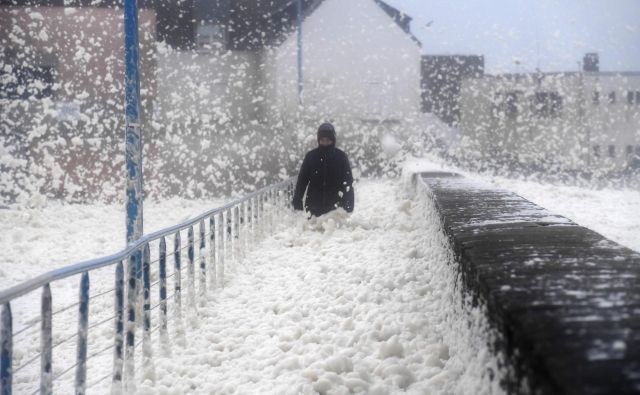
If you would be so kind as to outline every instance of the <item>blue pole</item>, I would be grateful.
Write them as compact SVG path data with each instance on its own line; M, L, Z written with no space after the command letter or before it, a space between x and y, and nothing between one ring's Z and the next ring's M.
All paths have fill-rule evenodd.
M137 0L124 0L125 59L126 124L126 145L125 152L127 177L126 210L127 246L143 235L143 185L142 162L142 134L140 122L140 83L138 66L139 54L138 23L138 17Z
M302 0L297 0L297 57L298 91L298 99L299 105L302 105L303 80L302 69Z

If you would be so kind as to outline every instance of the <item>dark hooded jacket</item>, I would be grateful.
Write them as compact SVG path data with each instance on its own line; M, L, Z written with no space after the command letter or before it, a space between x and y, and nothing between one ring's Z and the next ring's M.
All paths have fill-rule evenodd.
M354 208L354 200L353 179L347 155L341 150L335 147L336 139L335 130L331 124L322 124L318 131L318 137L329 137L334 143L327 147L321 146L307 153L301 166L293 199L293 207L297 210L307 209L313 216L319 216L340 207L351 213ZM306 189L306 199L303 207L302 200Z

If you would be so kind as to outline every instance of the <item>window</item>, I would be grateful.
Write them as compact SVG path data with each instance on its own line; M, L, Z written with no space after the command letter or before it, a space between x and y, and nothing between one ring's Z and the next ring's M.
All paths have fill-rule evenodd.
M627 91L627 103L629 104L633 104L634 102L634 92L632 91Z
M212 23L208 23L204 24L197 25L196 38L196 43L198 51L212 51L226 48L227 40L226 30L223 25Z
M627 145L626 148L626 154L627 156L631 156L633 153L633 146L631 145Z
M0 98L9 99L26 99L30 97L34 97L39 99L52 96L52 88L54 81L54 70L53 66L23 66L11 65L8 67L0 68Z
M505 117L509 119L516 119L518 115L518 93L520 92L514 91L509 92L505 92L497 93L494 104L494 117Z
M608 153L610 158L615 158L615 145L609 145L608 148Z
M558 93L554 92L536 92L534 99L534 113L539 117L555 117L559 116L562 108L562 97Z
M598 91L593 91L592 96L592 102L594 105L598 105L600 102L600 92Z
M611 104L615 104L616 100L616 93L617 92L613 91L609 93L608 98L608 103Z
M598 145L594 145L593 148L593 153L595 157L600 157L600 146Z
M635 102L636 104L640 105L640 91L636 91L635 94Z

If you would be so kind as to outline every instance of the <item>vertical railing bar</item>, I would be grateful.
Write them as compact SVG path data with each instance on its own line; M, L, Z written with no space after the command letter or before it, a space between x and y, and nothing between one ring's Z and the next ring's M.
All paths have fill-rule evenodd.
M11 307L9 301L3 305L1 320L0 339L1 343L0 356L0 393L3 395L12 395L12 381L13 375L12 368L13 346L13 331Z
M151 333L151 317L150 306L151 308L150 296L150 250L149 243L145 243L143 249L143 261L142 265L143 277L143 349L143 356L145 360L145 366L147 366L147 362L151 360L152 356Z
M233 208L225 211L226 215L226 225L225 248L225 252L226 256L231 260L233 259L233 251L232 234Z
M188 227L188 290L189 306L193 306L195 299L195 284L194 253L194 233L193 226Z
M115 302L114 306L115 314L115 326L114 349L114 356L111 394L121 394L123 390L122 387L123 363L124 329L124 273L122 260L116 264L115 279Z
M160 238L159 251L159 288L160 310L160 333L161 337L167 337L167 303L166 299L167 295L166 284L166 241L164 236Z
M265 194L261 193L258 198L258 219L259 223L258 230L259 237L262 237L264 230L265 226L264 222L264 204Z
M213 289L215 289L217 285L216 283L217 279L217 275L216 270L217 270L216 249L216 233L215 218L212 214L209 218L210 235L209 233L210 240L209 244L210 256L210 282Z
M90 287L89 280L89 276L88 272L84 272L81 277L80 290L79 319L78 327L77 360L75 387L75 393L81 395L86 393L87 346L88 328L89 298L89 291Z
M46 283L43 287L41 306L41 369L40 392L42 394L49 395L53 393L52 386L52 298L50 284Z
M240 258L241 252L240 234L241 226L241 212L240 210L241 204L239 204L234 207L235 216L234 233L235 259L236 263L240 261L241 257Z
M220 261L219 274L218 279L220 287L224 288L224 277L226 266L226 249L227 243L226 238L227 226L226 224L228 213L226 210L219 214L219 229L220 233L219 242L219 249L218 254Z
M178 318L182 317L181 316L181 312L182 308L181 297L181 236L179 231L175 233L174 242L174 269L175 273L174 282L174 293L176 306L176 310Z
M129 257L128 261L127 276L127 316L125 328L126 333L125 342L124 375L124 391L126 394L135 392L135 362L134 358L135 346L136 305L136 286L137 282L136 273L138 252L134 251Z
M274 221L275 207L275 192L272 188L269 191L269 230L269 234L273 234Z
M206 294L206 246L205 227L205 223L203 218L199 225L200 241L199 245L200 249L199 253L200 261L200 278L199 276L200 287L199 291L200 295L200 304L204 305Z
M248 250L248 242L247 238L248 234L247 227L248 229L247 218L247 212L248 202L244 201L242 204L241 213L241 240L243 260Z
M253 233L252 229L253 225L252 210L252 204L253 200L251 197L247 202L247 214L246 219L247 217L246 234L247 241L249 244L250 247L253 241Z

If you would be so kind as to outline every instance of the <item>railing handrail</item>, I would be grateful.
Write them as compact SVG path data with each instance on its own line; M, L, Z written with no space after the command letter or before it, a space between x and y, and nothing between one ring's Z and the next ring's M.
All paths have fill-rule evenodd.
M88 260L55 269L4 290L0 291L0 305L10 302L14 299L26 294L54 281L57 281L74 275L104 267L124 260L147 243L168 235L188 228L198 223L208 217L215 215L256 196L272 189L276 189L292 181L297 177L292 177L288 179L268 186L237 199L223 206L215 208L186 221L170 227L145 235L123 250L114 254L105 257Z

